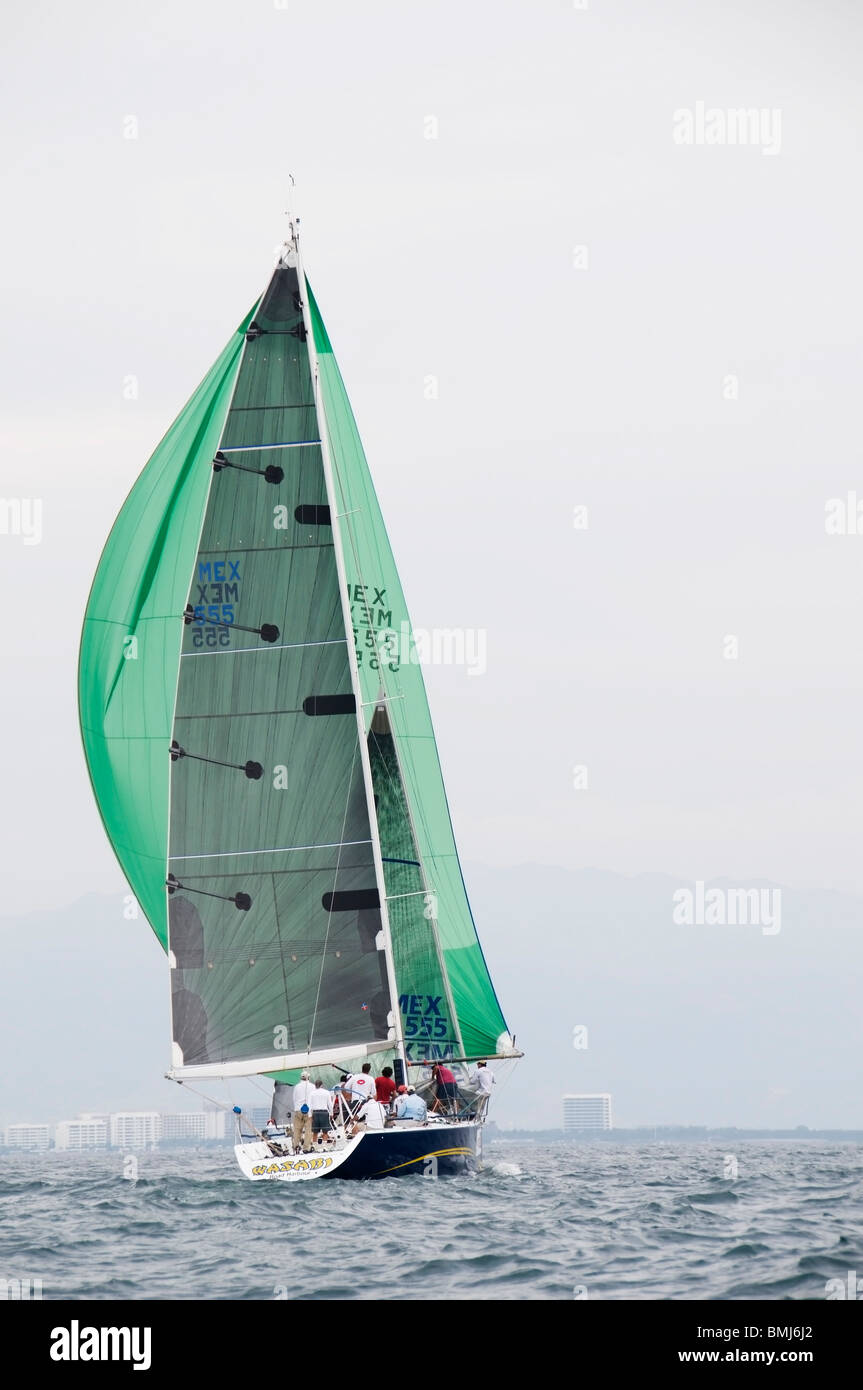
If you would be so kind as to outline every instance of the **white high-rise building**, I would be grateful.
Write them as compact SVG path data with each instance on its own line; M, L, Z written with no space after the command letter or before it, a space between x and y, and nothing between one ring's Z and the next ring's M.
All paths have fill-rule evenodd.
M156 1112L121 1112L110 1115L110 1142L112 1147L127 1149L148 1149L157 1145L161 1136L161 1116Z
M226 1126L227 1116L225 1111L220 1109L213 1109L205 1112L206 1126L205 1137L210 1140L224 1140L226 1135Z
M55 1146L58 1150L81 1151L107 1148L109 1137L109 1118L104 1115L83 1114L72 1120L58 1123L55 1129Z
M23 1150L48 1150L50 1146L50 1126L46 1124L32 1124L21 1123L8 1126L5 1135L5 1143L8 1148Z
M563 1126L565 1133L608 1130L612 1130L612 1097L608 1092L594 1094L571 1094L563 1096Z
M225 1111L213 1109L209 1111L163 1114L161 1118L161 1136L163 1141L172 1142L225 1139Z

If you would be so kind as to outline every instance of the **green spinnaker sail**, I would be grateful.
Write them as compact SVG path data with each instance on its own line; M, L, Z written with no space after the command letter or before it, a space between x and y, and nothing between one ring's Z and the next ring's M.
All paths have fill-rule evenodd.
M399 1008L408 1061L494 1053L508 1035L476 934L457 856L429 711L402 590L345 388L309 283L305 316L295 261L284 262L158 447L125 502L104 549L88 602L81 642L79 700L84 747L98 808L128 882L171 961L175 1064L267 1072L304 1054L392 1048L391 1004ZM331 508L337 511L353 631L346 630ZM387 894L395 991L387 984L379 887ZM310 322L318 369L317 408L306 332ZM360 689L353 691L347 643L356 650ZM384 883L376 881L372 830L379 839ZM328 492L320 429L324 429L334 492Z
M168 941L165 884L168 835L169 764L165 749L170 744L180 652L181 623L210 480L208 465L220 438L252 309L155 450L126 499L104 547L87 604L80 649L78 683L81 732L94 795L109 838L132 891L164 949Z
M351 592L363 703L374 701L383 686L405 789L428 886L436 902L436 920L466 1054L472 1056L495 1052L498 1038L507 1031L477 936L458 859L422 673L416 657L407 608L360 437L332 347L310 286L306 281L337 495L336 501L347 535L345 560ZM384 659L390 649L399 653L393 661ZM369 703L369 720L375 705Z

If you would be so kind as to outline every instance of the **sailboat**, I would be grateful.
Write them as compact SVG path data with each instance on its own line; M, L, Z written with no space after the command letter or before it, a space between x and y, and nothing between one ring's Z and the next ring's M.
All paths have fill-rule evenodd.
M116 519L98 565L84 618L79 667L80 724L92 788L107 835L140 908L168 956L171 990L172 1055L168 1078L188 1085L259 1078L291 1084L305 1071L332 1087L368 1060L429 1099L427 1122L389 1120L380 1132L363 1125L345 1106L325 1148L303 1154L286 1128L254 1126L239 1106L236 1158L245 1178L286 1181L460 1171L480 1161L484 1106L471 1080L471 1063L518 1056L490 978L466 896L421 672L403 595L359 435L327 332L301 262L299 220L295 215L267 286L153 453ZM433 1065L447 1065L458 1082L457 1094L443 1105L436 1098Z

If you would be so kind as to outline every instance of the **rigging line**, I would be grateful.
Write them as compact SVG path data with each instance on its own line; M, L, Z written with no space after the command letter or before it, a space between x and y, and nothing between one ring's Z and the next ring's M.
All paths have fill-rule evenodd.
M333 895L327 917L327 927L322 952L318 983L311 1023L309 1038L309 1051L311 1051L315 1028L327 948L334 908L335 895L341 861L341 848L337 857L337 862L333 880ZM359 750L359 738L354 744L351 766L348 781L342 829L341 834L344 836L348 812L350 808L357 754Z
M200 1091L189 1082L181 1078L172 1077L175 1083L183 1087L192 1093L198 1095L209 1103L214 1105L218 1109L230 1110L233 1108L223 1101L216 1100Z

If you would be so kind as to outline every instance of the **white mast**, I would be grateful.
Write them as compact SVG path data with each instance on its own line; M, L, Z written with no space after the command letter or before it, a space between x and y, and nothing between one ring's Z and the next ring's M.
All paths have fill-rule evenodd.
M360 758L364 783L380 909L385 960L396 1048L407 1080L407 1064L395 972L384 875L362 698L362 692L356 655L347 583L326 417L321 393L318 364L299 243L298 219L289 214L289 250L295 253L309 364L311 372L326 489L329 502L336 562L352 687L355 698Z

